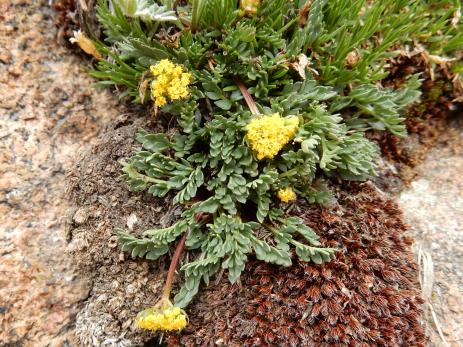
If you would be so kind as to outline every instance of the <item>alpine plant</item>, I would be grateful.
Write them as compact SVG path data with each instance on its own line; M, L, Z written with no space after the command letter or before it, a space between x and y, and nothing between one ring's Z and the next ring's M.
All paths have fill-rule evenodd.
M140 313L136 320L138 327L153 330L180 330L188 324L184 308L198 292L201 282L208 284L211 277L223 268L231 283L237 282L251 253L259 260L289 267L294 258L318 264L334 259L336 250L322 246L316 233L299 218L285 213L285 207L302 199L321 204L330 199L329 193L317 190L314 180L323 176L362 181L375 174L376 145L364 136L367 130L388 131L397 136L405 136L404 109L419 98L420 77L412 74L400 89L382 88L380 81L388 75L385 69L388 59L400 53L394 48L410 43L427 30L428 38L437 33L445 33L442 28L453 20L452 11L446 11L432 27L433 18L423 10L426 2L415 0L380 0L376 1L324 0L195 0L189 1L99 0L96 13L105 36L103 41L89 39L81 34L73 40L98 60L92 75L100 79L102 85L117 85L121 95L153 107L152 115L159 123L169 122L169 133L154 133L141 128L136 137L142 148L123 162L123 176L132 191L145 191L183 207L181 217L172 225L145 231L141 238L122 230L118 231L121 247L133 256L154 260L168 253L171 242L177 244L162 297L158 304ZM188 261L180 268L184 275L182 285L171 303L170 296L175 269L184 248L191 251ZM451 45L458 48L463 42L454 38ZM452 1L444 1L451 9Z

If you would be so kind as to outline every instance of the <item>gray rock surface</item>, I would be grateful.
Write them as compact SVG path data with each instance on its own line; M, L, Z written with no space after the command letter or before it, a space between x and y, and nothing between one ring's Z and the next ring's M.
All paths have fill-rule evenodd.
M449 346L463 346L463 340L463 163L463 116L452 125L438 146L430 151L423 163L415 168L417 175L409 187L401 193L398 199L399 204L403 210L407 221L416 240L414 248L417 254L425 255L422 262L422 287L429 296L429 302L435 312L435 319L428 307L428 329L430 337L430 344L434 346L446 346L440 337L436 328L436 320ZM429 254L433 264L433 272L425 266L430 264L430 259L425 257Z
M53 12L46 2L29 1L0 1L0 346L63 346L64 340L75 346L73 327L75 316L91 287L87 281L75 275L72 258L64 254L67 243L64 230L64 220L67 215L68 204L64 196L66 172L75 161L76 156L92 146L94 138L117 111L117 100L107 91L97 91L92 86L93 81L86 73L81 59L56 42L57 31L54 25ZM77 219L84 217L76 214Z

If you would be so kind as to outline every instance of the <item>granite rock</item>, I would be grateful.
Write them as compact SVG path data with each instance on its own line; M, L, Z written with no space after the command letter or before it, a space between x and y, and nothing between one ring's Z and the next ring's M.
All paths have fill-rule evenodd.
M64 253L67 243L64 228L64 222L68 207L64 194L65 186L65 173L78 155L91 147L100 130L118 111L116 98L107 91L97 91L92 86L93 80L86 74L82 60L56 42L57 31L54 25L53 12L48 2L27 1L0 1L0 239L0 345L37 346L61 346L66 342L77 347L73 326L76 314L89 293L91 284L85 276L77 276L73 264L73 259ZM75 218L84 219L84 215L78 214Z
M430 151L423 162L415 168L416 176L408 188L403 191L398 198L398 202L404 213L405 217L411 228L410 232L416 238L414 247L417 254L421 251L431 256L434 275L429 277L434 279L431 295L428 301L432 306L436 314L438 324L442 329L445 338L450 346L461 346L463 342L463 261L463 195L463 116L453 121L437 146ZM430 337L430 344L434 346L444 345L436 329L435 320L428 309L428 333Z

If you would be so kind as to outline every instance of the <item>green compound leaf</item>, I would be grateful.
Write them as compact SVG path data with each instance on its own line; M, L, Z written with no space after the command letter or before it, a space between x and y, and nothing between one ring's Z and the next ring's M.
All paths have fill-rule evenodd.
M220 266L220 261L218 257L214 256L209 256L189 263L183 266L181 270L183 270L185 274L185 281L177 295L175 295L174 300L175 305L182 308L188 305L188 304L198 292L202 278L207 284L210 277L216 273Z
M144 231L143 235L149 238L153 242L159 245L166 245L176 240L178 236L182 234L188 230L188 223L184 220L180 220L180 221L167 228L155 229L151 229Z
M262 223L265 219L267 216L270 209L270 205L271 201L270 196L266 195L259 195L257 199L258 199L258 203L257 205L258 207L256 215L258 221Z
M364 121L363 118L357 118L349 123L352 128L358 128L366 123L374 129L381 130L388 130L395 135L400 136L404 136L406 131L403 122L405 118L400 113L404 107L417 100L421 94L419 91L411 89L406 91L398 91L389 89L379 90L374 85L360 85L352 90L348 97L352 100L350 104L359 108L358 115L366 115L371 116Z
M165 135L160 133L156 134L152 134L145 131L142 129L137 133L136 140L142 144L143 148L149 151L154 152L161 152L171 147L172 145Z
M181 182L184 188L177 193L173 200L174 203L184 202L190 200L195 197L198 189L204 182L204 175L200 167L197 167L189 176L184 178Z
M291 258L289 252L282 250L270 245L266 242L258 239L254 237L251 240L254 251L257 259L270 263L283 266L291 266L292 262L291 263Z
M321 264L330 260L335 259L335 249L325 248L321 248L308 246L293 240L292 244L296 246L296 253L302 261L311 261L317 264Z
M169 248L167 244L159 244L151 239L147 238L138 238L122 230L118 230L117 234L119 238L119 243L122 251L131 253L132 258L141 257L145 257L151 260L155 260L168 252Z
M237 282L251 253L263 261L289 267L293 258L318 264L335 258L335 249L323 247L316 233L299 218L286 215L303 199L310 203L325 204L332 200L328 186L316 183L327 176L345 180L365 180L376 173L377 145L365 136L365 132L386 131L397 136L406 136L405 117L408 106L420 99L420 75L400 76L396 73L384 81L396 56L407 51L408 46L418 46L430 54L430 61L449 58L462 46L462 21L457 21L458 1L447 1L443 7L425 1L381 0L372 2L337 0L258 1L255 11L241 8L242 2L231 0L195 0L186 2L162 1L163 6L146 0L114 1L98 0L97 14L105 40L92 42L101 56L91 74L100 80L99 85L116 87L120 97L128 97L136 103L149 102L148 89L155 78L149 68L166 58L192 76L187 95L179 95L155 112L157 118L146 123L156 131L140 130L136 137L138 142L133 154L121 161L124 180L133 192L143 191L170 202L183 211L179 220L167 227L148 230L140 238L123 231L119 232L121 248L135 257L160 258L183 233L188 232L186 247L191 251L182 269L186 279L175 300L182 308L191 301L203 282L207 283L220 268L231 282ZM247 135L254 118L278 113L281 118L298 119L298 128L271 159L258 160ZM278 200L279 189L292 189L299 199L285 204ZM461 63L449 59L446 63L447 72L461 73ZM261 135L272 146L280 135L266 129L268 135ZM169 93L175 95L177 85L173 84ZM400 87L390 88L392 78Z
M230 110L232 106L232 104L229 100L223 99L213 102L215 103L214 104L223 110Z
M144 57L153 59L154 61L158 61L163 59L167 59L171 56L167 52L164 47L156 43L150 43L150 45L146 44L139 39L135 38L127 38L125 42L126 43L126 47L130 47L130 52L131 56L138 58Z

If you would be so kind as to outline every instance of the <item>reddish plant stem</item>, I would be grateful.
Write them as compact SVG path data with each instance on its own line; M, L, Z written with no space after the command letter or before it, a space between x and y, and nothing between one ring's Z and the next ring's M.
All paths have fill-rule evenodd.
M253 115L259 115L260 113L252 97L246 87L243 83L239 78L234 78L236 84L240 90L250 110Z
M188 234L188 231L184 233L184 234L179 242L177 246L170 265L167 276L166 281L163 292L162 298L168 300L170 296L170 294L172 287L173 279L178 262L180 258L180 256L185 246L186 239Z

